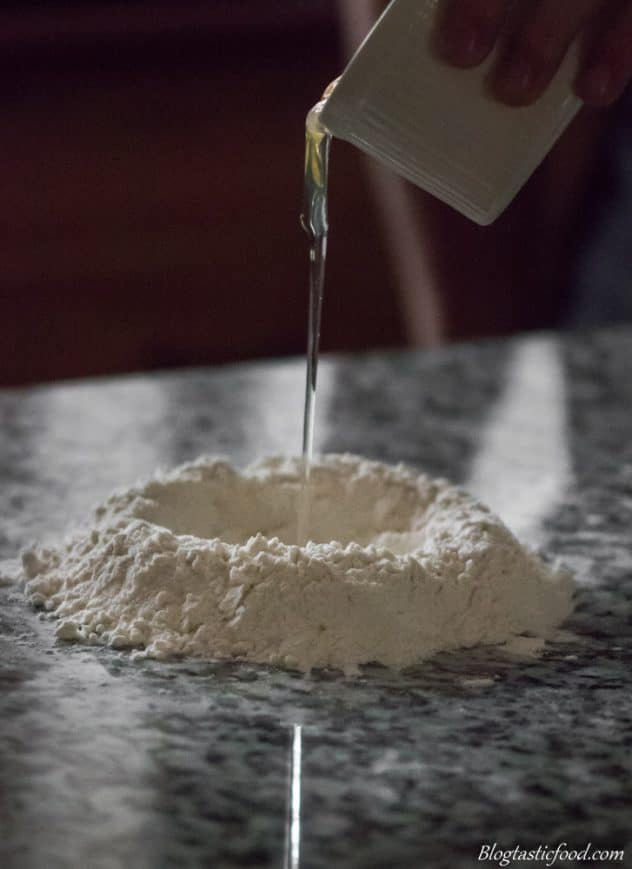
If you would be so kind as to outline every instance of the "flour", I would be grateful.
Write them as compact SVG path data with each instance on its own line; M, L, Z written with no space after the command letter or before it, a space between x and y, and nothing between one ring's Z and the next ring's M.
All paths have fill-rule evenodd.
M372 660L397 668L415 663L439 651L483 644L499 644L525 633L544 638L571 613L572 584L568 574L552 571L519 544L502 522L469 495L444 482L349 455L329 455L313 463L310 544L294 546L301 467L296 459L267 459L240 472L224 460L203 459L159 475L142 486L111 496L94 514L92 521L57 548L33 547L23 553L21 579L27 599L58 617L58 638L135 649L134 655L161 659L179 655L240 658L307 670L313 667L337 667L349 672Z

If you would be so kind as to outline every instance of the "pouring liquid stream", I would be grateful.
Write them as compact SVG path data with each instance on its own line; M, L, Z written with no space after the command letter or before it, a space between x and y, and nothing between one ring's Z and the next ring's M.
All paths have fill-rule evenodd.
M321 123L320 112L324 103L320 102L307 115L306 128L306 145L303 212L301 218L302 227L308 235L310 247L308 341L302 453L302 478L299 495L297 523L297 545L303 545L307 542L309 533L311 497L310 488L310 472L313 455L314 421L318 366L322 305L324 286L328 230L328 182L331 135Z

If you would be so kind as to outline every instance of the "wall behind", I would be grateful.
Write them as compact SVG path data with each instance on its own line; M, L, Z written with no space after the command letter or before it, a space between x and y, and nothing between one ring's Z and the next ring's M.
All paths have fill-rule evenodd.
M342 65L334 5L284 0L212 3L49 3L18 6L0 13L1 163L0 383L9 384L176 365L208 363L304 351L307 308L306 247L299 227L304 115ZM347 349L391 345L401 340L400 318L385 251L359 156L340 144L333 163L331 264L324 318L324 349Z

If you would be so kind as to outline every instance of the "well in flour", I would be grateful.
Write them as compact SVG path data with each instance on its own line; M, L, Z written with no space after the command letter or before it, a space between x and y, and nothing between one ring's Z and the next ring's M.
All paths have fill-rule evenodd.
M156 658L184 655L243 659L298 668L335 667L349 672L372 660L397 668L412 665L439 651L484 644L504 643L523 633L546 638L572 610L572 582L566 573L553 571L521 546L500 520L471 496L443 481L357 457L332 455L312 464L310 544L296 546L297 497L302 481L302 459L268 459L241 471L224 461L203 459L155 477L144 485L113 495L96 511L90 523L74 532L58 548L34 547L24 552L22 581L27 598L58 617L58 637L136 650L135 654Z

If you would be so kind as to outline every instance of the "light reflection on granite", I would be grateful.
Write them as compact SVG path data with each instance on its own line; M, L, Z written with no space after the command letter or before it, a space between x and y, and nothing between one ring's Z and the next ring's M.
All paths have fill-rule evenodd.
M545 522L561 504L572 481L572 471L567 417L567 388L561 349L553 339L538 336L524 340L513 348L507 364L502 392L489 410L487 422L480 431L478 447L464 485L499 514L519 539L532 546L546 545Z
M632 749L632 417L632 332L621 330L559 341L549 338L454 348L427 356L402 354L332 359L325 364L326 395L320 403L320 448L357 451L388 461L407 461L463 483L496 479L493 497L510 506L526 489L533 496L531 517L515 510L523 530L531 528L551 556L561 557L575 569L581 582L570 642L550 645L541 661L517 663L490 649L442 657L401 675L373 666L351 681L329 672L306 676L239 664L196 661L132 664L123 653L55 644L52 623L26 608L15 588L1 589L0 864L4 867L96 867L228 866L470 867L483 844L598 844L631 849ZM304 371L300 362L99 382L51 389L0 393L0 557L12 557L29 539L54 536L115 486L205 452L222 452L242 463L265 451L297 450Z

